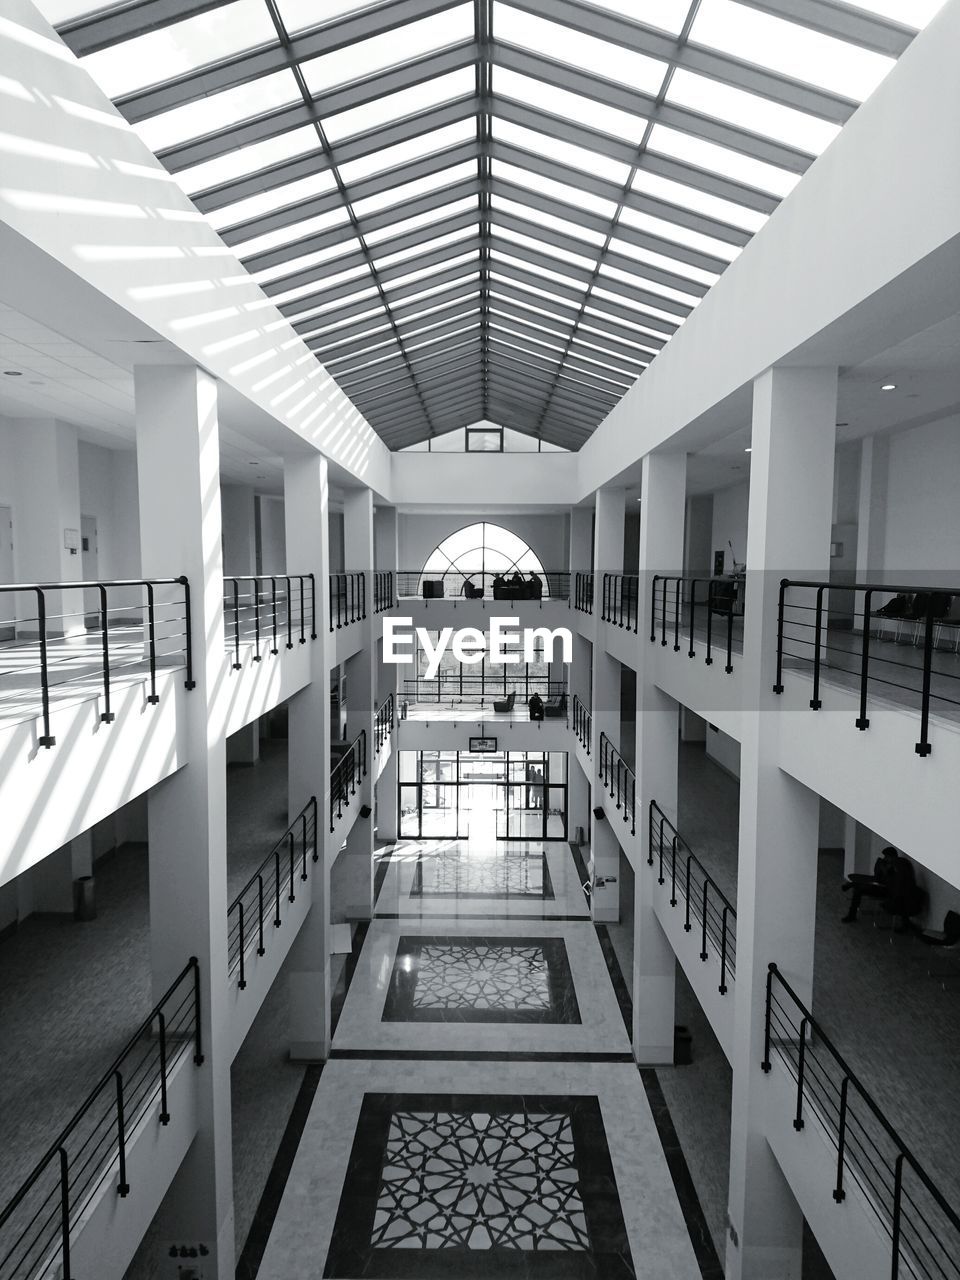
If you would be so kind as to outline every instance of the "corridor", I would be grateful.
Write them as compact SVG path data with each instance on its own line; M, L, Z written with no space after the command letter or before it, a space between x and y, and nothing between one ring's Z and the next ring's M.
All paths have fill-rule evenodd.
M365 934L333 1040L332 1056L321 1072L258 1273L260 1280L280 1280L307 1273L333 1277L553 1276L690 1280L705 1275L691 1239L701 1239L699 1205L681 1205L664 1149L664 1109L654 1073L636 1070L626 1028L630 1002L603 931L590 922L573 853L566 844L423 841L391 846L382 855L376 913Z

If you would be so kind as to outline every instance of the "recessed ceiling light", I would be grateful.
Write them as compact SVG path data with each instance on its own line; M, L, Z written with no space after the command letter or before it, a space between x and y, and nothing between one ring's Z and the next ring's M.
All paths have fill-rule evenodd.
M881 385L881 391L888 392L896 390L896 384L890 383Z
M4 376L17 377L23 376L20 371L12 370L4 370Z

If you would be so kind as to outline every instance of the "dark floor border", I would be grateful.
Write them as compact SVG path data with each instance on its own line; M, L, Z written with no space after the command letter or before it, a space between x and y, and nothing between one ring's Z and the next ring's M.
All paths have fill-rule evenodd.
M414 1050L395 1049L391 1050L333 1049L330 1054L330 1059L377 1060L444 1061L561 1062L634 1063L633 1054L620 1052L582 1052L516 1051Z
M632 1000L606 924L596 924L595 929L624 1023L629 1040L633 1043L633 1009Z
M307 1067L245 1241L236 1269L236 1280L256 1280L263 1257L321 1077L324 1064L315 1064Z
M475 921L490 921L520 925L533 924L544 922L565 922L590 924L589 916L519 914L513 915L502 915L458 914L454 911L446 914L434 913L416 915L411 912L379 912L375 914L374 920L403 920L407 922L428 924L434 921L449 920L454 917L459 923L471 923ZM438 898L430 901L444 901Z

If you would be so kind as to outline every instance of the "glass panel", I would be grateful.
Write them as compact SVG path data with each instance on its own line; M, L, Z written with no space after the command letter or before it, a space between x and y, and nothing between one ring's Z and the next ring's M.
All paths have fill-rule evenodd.
M292 157L320 149L317 132L311 124L239 149L180 171L173 176L175 180L187 194L193 194L253 173Z
M345 15L371 7L377 0L276 0L279 13L289 33L293 33L332 21Z
M342 242L290 259L281 263L252 272L253 278L261 285L287 276L312 266L316 266L334 259L345 258L359 251L361 247L359 240L352 238Z
M279 228L233 246L233 252L241 259L272 249L310 235L314 235L341 225L347 221L347 212L345 208L336 208L324 214Z
M690 8L691 0L643 0L639 6L637 0L589 0L596 7L610 11L676 35L680 33Z
M479 249L475 249L466 253L455 256L441 263L416 269L397 278L384 283L384 288L387 293L402 286L422 280L426 281L432 276L439 272L448 270L460 264L476 263L479 255Z
M476 227L470 226L457 231L451 232L434 238L407 249L396 251L375 259L374 265L378 269L384 269L392 265L398 264L410 258L419 257L465 238L477 236Z
M133 126L147 146L156 152L193 138L197 138L302 99L292 70L285 70L191 102L138 123Z
M537 276L560 283L573 290L581 292L587 287L583 280L575 279L545 267L539 263L534 265L523 259L512 256L498 247L494 247L491 251L491 255L494 261L499 260L511 263L517 267L529 272L534 272Z
M943 6L947 0L856 0L856 4L847 4L847 0L836 0L844 7L866 10L913 28L922 29Z
M411 217L399 220L379 229L365 233L365 238L368 245L372 246L392 237L401 235L433 223L439 223L446 219L471 210L478 210L478 200L475 195L439 207Z
M766 136L818 156L840 132L840 126L805 114L794 109L682 69L677 69L666 95L666 100Z
M429 131L414 138L340 165L341 178L346 185L375 173L391 169L476 137L476 119L472 115L466 119L440 129Z
M367 298L373 299L378 293L376 286L361 287L366 282L358 280L356 289L346 296L336 298L322 304L312 305L290 316L290 322L294 323L320 316L331 310L347 306ZM341 281L351 277L365 275L369 280L369 273L366 269L362 271L348 272L342 274ZM324 283L325 287L332 287L338 281L327 278ZM291 293L293 298L302 294L305 290L298 290ZM274 304L279 305L278 298L272 298Z
M732 262L741 250L736 246L701 233L625 206L620 213L620 221L639 230L645 231Z
M368 131L459 97L473 95L475 88L475 69L471 66L382 97L374 101L325 118L324 126L328 141L333 144L345 138Z
M504 302L495 291L491 295L491 313L497 316L500 322L508 326L516 326L522 318L523 324L535 329L539 333L543 335L544 340L563 345L564 337L554 330L537 323L538 318L542 318L544 313L522 306L522 304L507 300L508 305L520 308L523 316L517 317L503 309Z
M477 168L475 161L467 161L460 164L443 169L434 174L405 183L401 181L396 185L376 194L352 202L354 210L359 219L381 210L418 197L467 178L476 176Z
M662 284L644 278L641 271L635 274L611 265L604 261L600 267L601 274L617 279L631 286L644 289L688 306L694 307L699 300L696 296L687 294Z
M674 328L681 323L682 317L662 311L655 306L620 293L615 293L604 288L599 284L595 284L591 295L600 298L604 298L623 307L643 312L653 317L659 318L669 322ZM634 284L640 283L634 280Z
M94 12L103 13L122 7L122 3L106 4L99 3L95 0L37 0L36 7L51 25L59 25Z
M573 144L552 138L539 131L520 126L494 116L492 123L494 137L532 152L537 156L550 158L568 166L616 183L621 186L625 185L630 171L626 164ZM494 100L494 112L498 109Z
M633 189L670 202L748 231L754 232L764 225L768 215L660 176L641 169L635 173L632 184Z
M531 299L540 297L543 291L539 288L523 283L497 271L495 264L491 274L491 278L509 286L514 289L518 289L531 295ZM553 308L568 308L574 312L579 308L579 303L558 296L548 290ZM501 261L514 261L506 255L502 255ZM529 272L530 266L519 262L515 265L524 266ZM496 250L493 257L497 257Z
M501 318L498 312L494 312L495 319L490 326L491 330L505 337L505 341L523 343L531 351L539 352L541 347L550 353L552 359L554 351L561 357L564 350L564 342L558 335L551 340L548 335L544 334L543 338L538 338L513 326L508 318Z
M101 50L81 59L82 64L109 97L116 98L149 85L169 80L202 66L263 44L277 41L276 29L262 0L236 0L231 4L195 16Z
M495 37L524 49L533 49L547 56L593 74L629 85L634 90L654 95L660 91L667 69L665 63L585 33L537 16L519 11L494 0L493 32Z
M518 184L537 193L600 215L612 218L617 209L615 203L585 190L494 158L491 165L493 177Z
M710 287L718 277L718 273L710 272L684 262L632 244L618 238L611 238L610 249L642 263L648 263Z
M563 118L570 119L638 146L647 123L643 117L600 103L575 93L513 71L493 66L493 88L495 94L501 94Z
M780 197L787 196L800 180L800 175L790 172L722 146L656 123L651 132L648 149L711 171L720 175Z
M294 182L276 187L213 211L206 215L211 224L216 228L235 225L263 215L272 211L311 197L327 193L335 187L335 181L332 170L327 169Z
M554 257L586 270L592 270L595 262L594 258L580 255L558 247L553 244L499 225L495 217L493 222L497 230L497 234L505 239L540 253L546 253L549 257Z
M605 237L603 233L584 227L579 224L493 193L491 200L492 207L528 220L534 221L539 225L552 228L562 234L587 241L598 246L604 243Z
M319 282L310 282L272 296L270 301L277 307L317 291L321 287ZM361 277L369 278L369 266L359 265L322 280L322 289L330 289L337 285ZM297 319L320 312L327 306L344 305L346 299L341 298L336 301L316 307L297 315L292 318Z
M454 44L474 38L473 5L465 4L453 9L414 21L347 46L302 64L302 70L311 92L317 95L343 83L351 82Z
M894 59L728 0L703 0L691 29L691 39L755 64L862 102L873 91L894 65Z

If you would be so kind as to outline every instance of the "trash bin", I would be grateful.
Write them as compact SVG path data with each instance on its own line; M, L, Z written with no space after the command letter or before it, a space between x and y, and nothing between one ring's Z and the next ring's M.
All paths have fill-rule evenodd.
M581 825L576 828L576 834L575 843L577 847L583 847L585 843L584 829Z
M81 877L74 881L74 920L80 922L88 922L96 919L95 886L95 878L91 875Z
M402 700L399 705L400 719L405 720L407 719L408 711L408 704L406 700Z
M692 1036L688 1028L682 1025L676 1025L674 1036L674 1066L690 1065L692 1061Z

